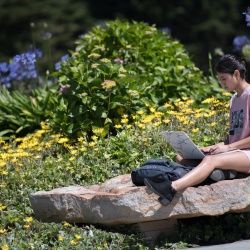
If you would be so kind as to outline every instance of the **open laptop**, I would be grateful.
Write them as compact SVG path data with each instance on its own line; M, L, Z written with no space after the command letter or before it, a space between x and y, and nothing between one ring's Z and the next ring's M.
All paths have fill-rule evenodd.
M165 138L175 151L183 157L183 159L203 159L208 153L203 153L197 146L189 137L185 132L181 131L168 131L164 132L159 133ZM223 153L228 153L232 151L240 151L236 149L235 150L231 150L226 152L220 152Z

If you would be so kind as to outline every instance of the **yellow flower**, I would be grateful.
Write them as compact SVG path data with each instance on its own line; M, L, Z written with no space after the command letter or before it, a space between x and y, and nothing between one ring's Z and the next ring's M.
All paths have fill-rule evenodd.
M216 125L216 122L212 122L210 125L211 127L212 125L212 127Z
M69 160L70 161L72 162L75 161L75 157L70 157Z
M64 222L63 226L68 227L70 224L66 222Z
M82 237L81 236L76 234L77 235L74 235L77 240L81 239Z
M167 124L172 120L169 119L164 119L163 122Z
M98 140L98 137L94 135L95 136L91 136L91 139L94 141Z
M72 150L70 153L73 155L77 154L77 150Z
M83 142L84 138L83 137L79 137L81 138L78 138L78 142Z
M143 110L139 110L137 113L141 115L145 113L144 112Z
M63 241L63 236L59 235L58 237L58 241Z
M70 140L67 138L61 138L58 140L58 144L59 142L60 144L68 142Z
M157 127L162 124L161 121L158 121L152 124L156 127Z
M87 150L86 147L82 147L79 149L81 152L85 152Z
M75 245L79 242L76 240L71 240L71 244L74 245Z
M211 103L215 100L213 96L212 98L208 98L201 102L204 103Z
M121 118L121 123L125 124L128 123L128 119L126 118L122 119Z
M101 84L104 89L109 89L116 86L116 85L115 81L110 80L106 80Z
M6 171L2 171L3 176L4 175L8 175L8 172Z
M155 112L155 108L151 107L150 110L151 113L154 113Z
M103 128L99 128L97 129L93 129L93 133L98 135L102 134L102 133L104 129Z
M31 225L27 224L22 227L25 229L30 228L30 226Z
M122 126L120 125L115 125L114 127L117 129L122 128Z
M90 142L89 145L91 147L93 147L97 144L94 142Z
M9 250L8 245L3 245L1 249L4 250L8 250L8 248Z
M164 106L168 108L173 108L173 105L169 103L165 103Z
M199 130L199 128L194 129L192 131L193 133L197 133Z
M107 246L109 245L106 243L103 244L105 248Z
M203 116L201 115L203 114L199 113L195 115L195 118L199 118Z
M4 167L7 163L3 161L0 162L0 167Z
M6 231L6 229L0 229L0 234L4 234Z
M2 182L2 184L0 186L2 187L6 187L7 185L7 183L6 182Z
M37 155L36 157L35 155L35 159L39 159L42 158L41 155Z
M226 96L231 96L232 94L228 92L224 92L223 95Z
M146 128L145 124L138 124L137 126L142 129L145 129Z
M34 219L31 217L29 217L25 219L25 221L31 223Z
M131 125L126 125L126 128L129 129L133 126Z

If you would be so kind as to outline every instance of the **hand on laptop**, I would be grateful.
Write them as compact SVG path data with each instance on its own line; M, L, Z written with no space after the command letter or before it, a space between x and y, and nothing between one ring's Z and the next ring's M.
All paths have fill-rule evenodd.
M225 152L233 150L228 146L230 145L220 144L216 144L211 146L205 147L200 149L202 152L206 154L206 153L210 153L211 155L216 154L218 154L224 152Z

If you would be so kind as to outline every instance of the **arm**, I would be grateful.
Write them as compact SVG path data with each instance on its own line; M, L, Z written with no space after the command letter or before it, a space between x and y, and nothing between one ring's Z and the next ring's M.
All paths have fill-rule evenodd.
M241 149L250 148L250 136L248 137L233 143L229 144L223 144L225 145L219 144L215 145L210 148L210 150L211 154L215 154L220 152L224 152L235 149Z

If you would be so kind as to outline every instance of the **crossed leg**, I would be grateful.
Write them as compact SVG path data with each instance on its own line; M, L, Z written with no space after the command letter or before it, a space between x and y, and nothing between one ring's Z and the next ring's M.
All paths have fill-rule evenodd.
M224 170L235 170L238 172L246 173L249 171L250 165L248 157L242 152L233 152L233 153L214 155L207 156L200 162L191 160L190 162L185 160L186 162L178 156L177 157L176 161L184 165L184 163L189 163L189 165L193 166L197 165L195 168L181 178L177 180L172 182L172 186L176 191L187 188L187 187L194 186L204 181L210 174L213 170L218 168Z

